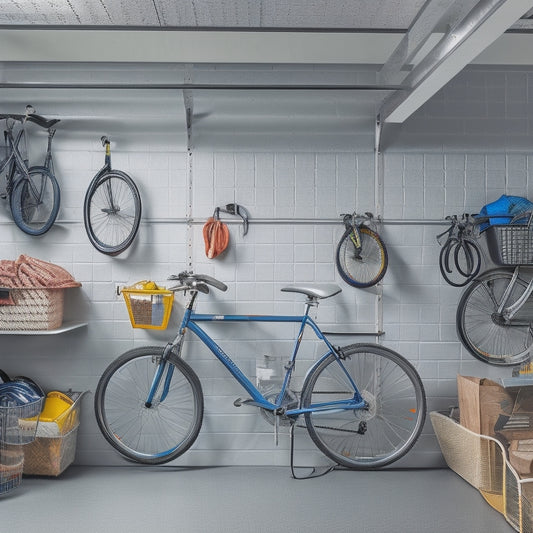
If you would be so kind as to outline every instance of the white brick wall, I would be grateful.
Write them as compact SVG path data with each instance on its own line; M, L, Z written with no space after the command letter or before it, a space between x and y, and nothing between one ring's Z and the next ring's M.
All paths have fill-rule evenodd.
M68 292L66 315L89 322L88 328L56 336L2 336L0 367L9 373L30 375L46 389L95 390L99 375L116 356L134 346L165 343L170 333L131 329L124 303L114 295L115 285L148 278L160 281L188 267L189 257L195 270L213 275L230 285L226 294L213 291L210 297L201 297L200 311L255 313L299 313L300 298L278 291L285 284L302 281L336 281L344 288L340 297L322 302L318 316L325 329L374 331L376 327L376 289L356 290L341 282L334 265L335 248L343 229L338 214L346 212L375 210L374 156L368 149L372 141L351 150L281 150L262 145L255 150L239 145L215 151L203 146L193 150L192 187L189 191L188 155L180 143L173 149L172 132L139 142L139 136L126 130L115 133L113 165L131 174L141 190L145 217L135 244L125 255L112 259L95 251L88 242L82 222L83 197L90 179L103 163L102 149L92 137L85 140L58 133L56 168L62 191L60 222L43 238L30 238L16 229L5 209L0 212L1 259L12 259L23 253L55 262L68 269L84 286ZM461 290L447 286L440 278L437 264L439 249L434 236L444 228L433 223L448 214L474 212L503 193L533 197L532 161L524 145L531 136L527 105L530 95L530 73L501 71L484 72L477 69L459 75L390 139L384 155L384 219L382 234L389 250L390 266L383 285L383 322L385 334L381 341L402 353L417 366L426 387L429 411L456 404L456 373L495 377L510 373L478 362L461 347L455 332L455 312ZM221 365L197 342L191 342L185 356L200 376L206 398L205 422L197 443L177 464L288 464L288 435L282 432L279 448L275 448L271 427L250 408L235 408L232 401L243 393ZM290 348L291 328L284 328L279 342L271 342L263 326L257 331L237 325L219 334L244 370L254 376L256 356ZM221 258L207 260L201 232L203 221L212 214L215 207L234 202L244 205L252 216L248 235L244 236L238 219L228 219L231 236L229 249ZM77 462L91 464L122 462L98 433L92 407L92 394L84 397ZM443 464L429 421L420 442L403 464L429 466ZM299 462L320 456L302 432L298 432ZM346 344L374 337L334 336L334 343ZM307 361L317 356L315 346L308 346ZM180 308L176 303L172 326L176 326ZM300 219L320 220L312 225ZM323 219L337 219L340 223L328 223ZM184 223L189 214L194 222ZM371 141L373 129L365 135Z

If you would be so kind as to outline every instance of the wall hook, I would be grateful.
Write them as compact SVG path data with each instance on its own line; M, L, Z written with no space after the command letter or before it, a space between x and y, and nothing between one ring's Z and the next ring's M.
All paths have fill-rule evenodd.
M243 236L247 235L249 223L249 215L247 210L242 206L238 204L234 203L230 203L223 207L217 207L213 213L213 217L215 220L219 220L220 211L232 215L241 217L243 221Z

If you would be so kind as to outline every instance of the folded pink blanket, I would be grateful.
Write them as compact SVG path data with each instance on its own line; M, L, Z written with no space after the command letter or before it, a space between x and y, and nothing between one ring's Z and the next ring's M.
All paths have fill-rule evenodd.
M20 255L15 261L9 260L0 260L0 287L13 288L68 288L81 286L81 283L75 281L68 271L54 264L24 255Z

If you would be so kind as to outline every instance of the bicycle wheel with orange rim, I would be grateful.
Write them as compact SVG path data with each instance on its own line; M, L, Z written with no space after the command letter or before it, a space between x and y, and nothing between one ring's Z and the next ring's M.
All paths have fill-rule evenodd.
M366 227L359 228L360 238L360 247L356 246L352 227L346 230L340 240L336 252L336 263L339 273L344 281L353 286L361 288L369 287L378 283L385 275L388 265L388 254L385 246L381 238L377 233Z

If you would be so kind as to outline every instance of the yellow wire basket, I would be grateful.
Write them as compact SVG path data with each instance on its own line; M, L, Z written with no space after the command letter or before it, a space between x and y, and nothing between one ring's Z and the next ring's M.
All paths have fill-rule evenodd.
M123 288L121 292L124 298L128 311L131 323L133 328L152 329L156 329L161 330L166 329L171 314L174 297L174 292L164 289L156 289L152 290Z

